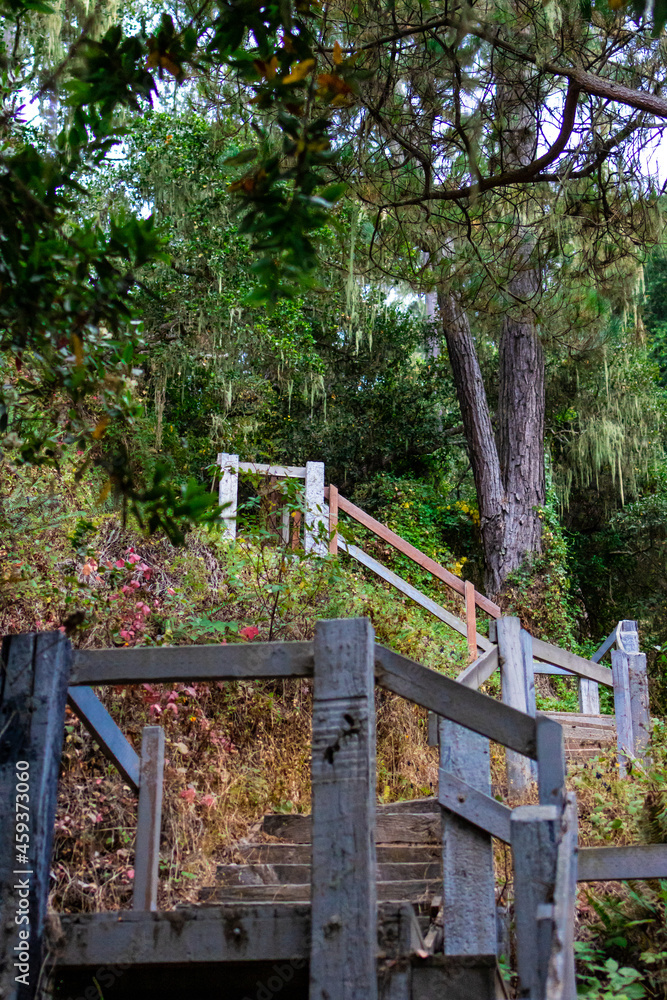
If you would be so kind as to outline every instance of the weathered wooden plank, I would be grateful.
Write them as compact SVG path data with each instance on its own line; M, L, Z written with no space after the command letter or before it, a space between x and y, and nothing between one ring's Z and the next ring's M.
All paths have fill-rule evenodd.
M629 660L630 654L621 649L612 650L612 666L614 681L614 703L617 738L619 774L623 776L627 771L627 762L633 756L634 744L632 725L632 710L630 697L629 674Z
M376 821L376 843L438 843L440 839L439 830L439 814L418 812L413 814L401 810L395 814L378 813ZM262 824L262 830L269 835L282 838L294 844L310 844L312 837L311 816L295 814L281 815L265 815Z
M75 685L96 685L205 680L247 680L260 678L300 676L313 676L313 642L307 642L222 644L220 645L143 647L75 650L70 684Z
M293 478L306 479L306 467L285 466L246 462L239 462L238 467L239 471L253 473L257 473L278 478Z
M143 728L137 827L135 853L135 872L133 896L133 910L156 910L159 866L159 846L161 826L165 737L161 726L147 726Z
M477 657L476 629L476 619L475 588L470 580L464 581L467 635L469 653L469 657L471 662L475 661Z
M537 727L537 772L539 801L542 806L557 806L560 811L563 806L565 791L566 767L563 730L561 726L552 719L544 715L538 714L536 719Z
M514 910L516 934L516 954L521 996L529 997L533 1000L544 1000L551 947L550 934L539 928L538 909L541 905L550 903L556 876L556 865L561 809L555 806L520 806L511 811L511 840L514 870Z
M520 618L510 616L501 616L496 623L503 703L523 713L534 716L535 712L534 678L532 668L532 653L523 641ZM531 760L508 749L506 756L508 787L511 795L522 795L534 779Z
M330 535L329 548L330 554L336 555L338 551L338 491L337 487L333 485L329 487L329 531Z
M317 622L315 637L315 662L313 687L312 802L312 912L310 967L310 1000L374 1000L377 996L376 956L377 942L377 906L375 832L376 771L375 766L374 632L368 619L342 619Z
M221 885L202 888L200 892L200 901L219 903L230 901L260 902L264 901L279 902L288 902L309 901L313 888L311 880L300 884L289 883L275 884ZM437 875L430 879L401 880L384 882L373 879L377 901L426 901L440 891L440 881ZM348 907L345 912L354 923L354 915ZM328 927L337 911L331 914Z
M286 865L291 864L311 866L310 844L297 844L286 842L258 844L238 844L234 849L234 856L242 858L244 862ZM405 863L418 864L425 867L434 862L439 863L440 855L440 846L438 840L432 843L406 844L376 844L377 864L392 864Z
M219 504L222 508L221 518L223 527L222 537L230 540L236 538L236 524L238 500L238 481L239 461L238 456L226 453L220 453L217 457L217 463L221 470L219 489Z
M56 967L142 965L241 961L250 962L296 958L307 959L310 930L310 906L306 904L264 902L185 908L170 912L128 911L58 915L63 934L53 941L56 957Z
M616 630L616 640L617 648L628 653L639 653L638 622L633 620L621 620L618 624Z
M194 966L206 963L257 962L309 958L310 905L301 903L276 903L264 902L185 907L169 912L154 912L126 910L97 913L60 914L50 931L50 949L56 960L56 969L145 966L178 965ZM414 914L406 903L385 902L378 906L378 954L398 957L400 947L415 941Z
M438 799L441 805L468 822L473 824L505 843L510 843L510 819L511 809L488 794L480 791L454 774L441 771L440 775Z
M563 724L563 734L565 741L569 743L588 742L595 742L607 744L613 743L615 739L615 731L606 727L597 727L577 726L573 724Z
M620 847L605 847L579 848L578 861L578 880L584 882L658 878L667 879L667 844L651 844Z
M324 464L320 462L308 462L306 466L305 485L305 520L304 547L306 554L311 553L315 555L324 556L328 553L327 532L327 522L324 511Z
M586 715L578 713L566 712L546 712L542 714L561 724L581 725L592 728L596 728L607 730L612 734L615 729L615 719L613 715L601 714L596 714Z
M612 671L592 661L579 656L569 651L533 637L533 654L535 658L544 662L558 666L578 676L585 677L603 684L609 687L613 687L613 680Z
M405 799L392 802L379 803L376 808L378 816L385 814L387 815L404 813L428 813L439 816L440 812L436 796L429 796L410 799Z
M462 596L465 595L464 582L456 576L406 541L386 526L372 517L348 500L339 494L339 508L396 548L434 576L449 586ZM475 590L475 603L483 610L494 617L498 617L501 609L493 602Z
M440 674L376 643L375 650L376 680L384 687L438 714L508 747L535 759L537 752L536 735L537 731L535 719Z
M457 682L473 689L479 689L492 675L498 667L498 649L497 645L493 645L480 656L463 671L457 676Z
M598 714L600 709L599 694L599 686L595 681L582 677L579 681L579 704L581 712L587 714ZM609 635L590 658L594 662L599 663L607 652L609 651L616 641L616 629Z
M442 814L442 896L445 955L478 955L492 952L496 946L495 883L492 839L490 834L460 816L458 810L450 812L445 805ZM489 740L444 718L440 724L440 778L439 799L441 806L451 785L449 779L471 786L482 798L491 792Z
M463 956L455 956L436 954L424 959L416 957L412 960L412 968L410 1000L496 1000L504 995L504 989L500 982L497 970L495 950L493 955Z
M553 904L553 932L546 985L546 1000L573 1000L577 996L574 950L574 937L576 918L577 848L577 807L575 794L569 791L565 798L565 804L561 819L560 837L557 849L556 870Z
M284 864L275 863L221 864L216 867L216 884L221 886L284 885L303 885L311 881L311 864ZM427 881L432 882L440 878L442 867L437 860L430 859L424 862L378 862L376 876L378 884L387 883Z
M644 653L629 653L628 658L628 679L633 739L633 753L640 758L644 758L651 734L651 723L649 707L649 696L646 657Z
M116 768L124 779L136 793L139 789L140 771L140 760L138 755L94 692L92 688L82 686L68 688L67 703L97 742L102 752Z
M467 635L466 624L436 602L370 556L358 547L346 542L339 536L338 546L350 556L380 577L462 635ZM480 649L487 649L491 646L485 637L477 634L477 644Z
M44 926L50 882L50 866L67 693L71 663L71 643L59 632L9 636L3 640L1 656L0 717L0 964L0 995L5 1000L28 1000L36 995L42 960Z
M616 642L616 629L614 629L593 654L590 659L594 662L600 663L604 656Z
M427 745L430 747L435 747L439 746L438 727L439 729L439 717L434 713L429 711L427 714Z

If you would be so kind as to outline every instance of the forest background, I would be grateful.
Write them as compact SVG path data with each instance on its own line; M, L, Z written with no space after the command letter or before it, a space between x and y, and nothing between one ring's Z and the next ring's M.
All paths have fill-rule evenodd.
M267 4L256 2L2 0L0 43L0 632L64 628L78 645L239 641L310 636L315 618L368 614L380 641L454 675L467 660L464 642L339 559L312 560L276 545L260 479L243 482L238 546L221 543L216 502L217 453L284 465L324 461L327 481L395 531L519 615L532 633L588 655L622 618L636 618L649 663L653 711L664 716L667 701L667 267L662 180L666 3L562 2ZM158 717L168 733L168 807L160 904L191 898L199 877L264 810L308 810L307 688L239 685L222 689L146 687L143 692L110 692L104 697L124 731L137 740L144 722ZM70 909L129 905L132 798L98 761L92 740L69 719L57 832L55 904ZM595 899L582 910L582 978L590 997L667 995L664 889ZM665 839L667 756L660 722L654 748L655 772L622 784L608 771L575 773L583 844ZM424 718L387 699L378 712L378 793L384 800L430 793L437 769L424 742ZM362 532L362 545L453 610L461 610L441 586ZM540 708L575 709L577 691L559 680L539 691Z
M25 523L26 499L45 468L71 469L77 483L95 484L97 514L120 508L178 543L190 524L214 517L211 489L217 452L274 462L325 461L328 481L423 547L557 633L566 621L571 641L597 640L621 617L638 618L659 688L665 666L665 397L667 318L659 162L663 107L649 106L639 84L650 79L657 95L664 70L661 5L647 21L641 7L493 5L476 8L382 7L280 9L258 5L54 4L13 0L3 7L3 273L2 516L11 527ZM584 57L591 68L610 66L615 83L633 82L625 103L610 103L604 81L577 83L565 64ZM526 484L518 519L499 535L491 514ZM525 365L538 414L528 412L506 374ZM506 348L512 323L517 344L529 344L528 360ZM517 25L526 47L521 52L503 40ZM535 46L556 61L535 71ZM514 544L517 551L504 567L491 561ZM459 339L478 366L468 374ZM528 539L519 538L523 521L537 525ZM483 386L471 402L464 382ZM516 482L506 480L512 465L522 466ZM329 60L326 74L309 55Z

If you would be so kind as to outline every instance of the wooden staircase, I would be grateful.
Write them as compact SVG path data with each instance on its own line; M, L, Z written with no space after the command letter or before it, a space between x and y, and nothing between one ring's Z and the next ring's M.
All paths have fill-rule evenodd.
M108 1000L178 1000L189 993L203 1000L271 1000L280 995L300 1000L492 1000L505 994L498 975L498 940L493 839L509 844L513 861L513 955L523 995L536 1000L576 1000L573 942L576 882L665 877L667 858L663 845L577 849L576 798L565 786L565 736L595 744L608 741L611 720L589 712L575 720L525 712L476 691L499 665L509 684L529 695L535 657L558 659L557 668L605 684L611 671L534 639L532 651L517 619L499 620L498 642L454 681L376 643L367 619L319 621L313 642L89 650L73 650L64 634L45 633L8 636L3 645L4 686L0 694L0 721L12 727L17 751L0 766L0 827L9 829L15 818L13 794L29 769L32 786L44 790L39 823L25 852L34 933L28 962L34 985L43 967L52 978L54 997L101 997ZM286 677L313 678L311 766L312 816L266 816L254 842L239 846L197 906L157 911L165 734L159 726L145 726L139 757L94 694L93 687L120 684L255 680ZM46 915L59 760L68 698L139 799L133 910ZM423 706L437 722L440 767L437 799L375 807L375 687ZM613 659L617 738L626 756L642 746L645 733L641 655L619 648ZM5 1000L34 1000L18 988L15 975L17 890L13 840L0 837L0 996ZM506 748L508 764L523 760L519 773L537 784L539 804L510 807L492 795L490 767L491 742Z
M579 713L549 712L548 717L559 723L563 729L566 758L568 763L575 764L594 758L605 752L614 752L617 744L616 718L611 715L584 715Z
M427 931L433 900L442 893L441 818L439 805L433 798L378 806L376 831L377 855L377 897L380 902L412 903L423 931ZM239 845L233 852L240 861L218 865L216 885L202 890L200 899L208 903L224 903L234 901L310 902L311 893L311 841L312 825L310 815L288 815L272 814L264 817L261 827L261 834L273 840Z

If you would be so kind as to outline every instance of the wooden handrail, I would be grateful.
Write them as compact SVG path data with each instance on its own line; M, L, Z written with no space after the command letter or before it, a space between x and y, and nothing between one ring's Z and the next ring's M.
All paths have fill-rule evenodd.
M459 683L396 652L376 643L375 648L375 680L381 686L437 714L533 759L538 759L537 734L538 720ZM549 719L539 719L540 722L551 723ZM554 723L555 728L560 730L560 726Z
M140 782L140 758L90 686L80 686L68 688L68 705L95 739L104 755L110 760L133 790L138 793Z
M117 684L186 682L212 680L245 680L313 675L313 643L305 641L221 645L142 647L73 650L73 667L70 678L70 686Z
M461 596L465 596L465 582L446 569L398 535L385 525L375 519L338 493L338 510L343 511L422 567L451 588ZM482 610L497 619L501 613L500 607L480 593L475 590L474 595L476 605ZM328 487L324 496L328 498Z

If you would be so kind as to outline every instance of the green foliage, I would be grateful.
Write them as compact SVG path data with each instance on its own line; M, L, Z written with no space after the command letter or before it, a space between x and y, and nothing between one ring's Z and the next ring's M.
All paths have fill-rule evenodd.
M642 974L635 969L625 966L621 967L614 958L605 958L604 950L596 948L585 942L575 942L575 950L579 960L584 966L586 971L579 976L580 984L577 995L584 1000L639 1000L646 996L646 989L641 984Z
M559 504L552 492L545 507L541 510L539 515L543 525L542 538L542 552L508 577L504 590L503 603L508 612L519 615L526 628L534 635L577 651L578 610L571 591L568 544L558 517Z

